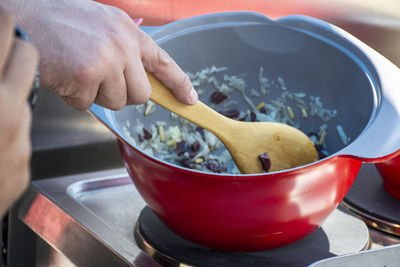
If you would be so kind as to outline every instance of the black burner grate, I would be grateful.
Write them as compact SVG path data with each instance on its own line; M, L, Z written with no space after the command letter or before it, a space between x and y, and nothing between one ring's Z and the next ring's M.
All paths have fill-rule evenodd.
M356 179L345 198L344 203L349 209L359 215L362 219L366 221L369 226L386 232L391 234L400 235L400 201L392 196L384 189L382 180L374 165L372 164L364 164L361 169Z
M341 211L337 210L328 218L326 223L320 228L305 238L293 244L281 248L265 251L239 253L241 252L227 252L215 250L200 246L183 239L168 229L148 207L142 210L135 229L135 239L141 248L158 261L166 266L180 266L184 265L205 266L293 266L307 266L313 262L340 254L344 254L359 251L368 247L369 243L369 238L368 229L362 221L351 216Z

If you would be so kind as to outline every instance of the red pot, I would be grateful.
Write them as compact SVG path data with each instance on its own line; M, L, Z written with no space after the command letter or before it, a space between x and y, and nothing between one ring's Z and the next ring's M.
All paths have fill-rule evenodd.
M268 71L276 76L282 72L293 78L296 86L308 88L310 94L319 95L339 110L338 121L353 141L344 145L337 136L330 134L327 138L327 143L335 152L326 158L305 166L278 172L248 175L216 174L184 168L158 159L136 148L122 129L128 119L135 124L135 107L128 107L116 112L94 105L90 109L91 113L118 136L120 149L128 172L139 192L147 204L172 231L193 242L215 249L239 251L248 251L275 248L297 241L317 229L342 200L356 177L362 162L378 162L388 160L399 153L400 143L400 91L397 87L400 82L400 70L379 54L349 34L327 23L304 16L292 16L273 21L260 14L240 12L208 15L187 19L156 28L142 27L186 70L198 70L201 64L222 66L226 64L235 71L251 69L260 62L269 65ZM165 112L159 111L152 120L149 115L144 119L146 123L168 117ZM336 124L331 124L329 129L335 129Z
M147 204L172 231L187 239L204 246L222 250L241 251L249 251L274 248L292 243L306 236L318 228L326 218L338 205L346 194L357 175L361 162L350 158L336 157L314 164L308 167L282 173L272 173L268 175L238 176L229 176L190 171L186 169L163 164L153 158L144 155L123 141L118 141L127 170L135 185Z

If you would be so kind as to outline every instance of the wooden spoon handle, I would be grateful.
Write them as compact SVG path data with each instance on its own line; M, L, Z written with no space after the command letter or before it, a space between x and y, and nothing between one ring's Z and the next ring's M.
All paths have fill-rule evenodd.
M152 93L150 99L154 102L161 106L186 119L201 127L206 129L212 132L218 136L218 130L224 128L229 120L225 117L212 109L200 101L193 105L188 105L184 104L177 99L171 91L166 87L155 77L152 74L148 73L147 74L152 89Z

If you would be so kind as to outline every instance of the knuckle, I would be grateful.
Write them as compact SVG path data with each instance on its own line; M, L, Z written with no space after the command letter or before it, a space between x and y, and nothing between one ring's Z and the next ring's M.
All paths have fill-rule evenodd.
M100 101L104 106L105 107L110 109L116 111L120 110L126 105L127 101L126 93L124 95L122 91L119 93L113 94L113 97L111 98L104 98ZM123 91L125 92L127 91Z
M92 103L84 102L83 103L77 104L77 108L76 109L80 111L85 111L89 110L90 107Z
M142 56L142 62L145 67L148 71L153 73L157 70L156 65L156 57L154 57L154 49L151 49L147 48L152 52L146 54Z
M164 67L170 64L171 63L171 59L168 53L163 49L159 47L156 47L157 51L158 49L157 58L158 67Z
M191 88L191 84L189 76L187 74L183 73L182 78L179 80L178 87L184 89L189 89Z
M101 77L109 68L112 61L112 53L110 50L109 41L96 42L98 43L92 48L89 55L85 55L80 58L75 64L72 75L74 81L83 86L89 86L100 82ZM113 40L117 38L113 38Z
M125 82L119 81L112 81L107 84L116 84L113 87L101 85L97 93L95 102L100 105L104 107L108 108L112 110L119 110L123 108L126 104L127 102L127 91ZM117 84L120 83L119 87Z
M81 97L77 97L65 96L67 97L63 97L64 101L70 106L80 111L85 111L89 109L92 103L89 101Z
M127 103L127 98L126 94L125 94L120 97L119 97L117 101L116 100L113 106L113 110L117 111L118 110L122 110L120 109L124 108ZM123 92L126 92L126 88L125 91Z
M81 62L77 64L77 65L73 70L73 80L77 82L79 84L83 86L88 86L96 81L96 77L97 75L95 70L94 65L89 62Z
M61 85L63 86L59 86L55 88L54 89L57 94L62 97L68 96L70 93L69 87L65 86Z
M134 94L131 98L129 102L129 104L139 105L142 104L146 103L150 98L151 94L151 90L146 90L146 91L140 94Z
M156 56L155 59L154 66L157 70L161 70L163 68L168 66L170 62L170 58L169 56L163 49L156 46L153 49Z
M109 105L108 108L115 111L121 110L125 105L126 103L126 101L122 102L123 101L117 101L119 102L115 102Z
M153 46L150 50L150 55L146 57L143 59L143 63L148 71L155 73L163 71L164 68L168 66L169 62L166 61L166 57L168 57L165 51L157 47Z
M138 42L140 46L142 61L147 70L151 72L158 73L165 71L169 66L172 61L170 57L167 52L155 43L148 35L143 32L139 35L139 40Z

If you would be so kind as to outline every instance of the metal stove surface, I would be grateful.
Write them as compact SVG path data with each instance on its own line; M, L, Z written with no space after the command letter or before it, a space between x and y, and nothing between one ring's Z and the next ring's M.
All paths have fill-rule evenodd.
M167 263L178 266L186 265L214 266L210 263L199 261L199 258L209 258L220 267L224 263L228 266L258 265L281 266L305 266L319 260L360 251L368 247L370 238L368 229L364 222L349 214L337 209L326 221L322 227L307 237L291 245L274 250L250 253L234 253L214 251L189 243L180 244L175 242L180 238L170 239L172 233L166 232L163 225L146 209L143 201L128 177L124 168L115 170L98 172L34 181L19 205L18 217L32 230L52 247L74 264L80 266L158 266L159 264L149 256L164 254L173 259ZM137 244L134 237L134 229L139 216L154 222L142 224L144 220L139 220L138 228L142 229L141 233L145 238ZM156 236L161 233L167 235L166 246L162 247L162 241L155 241L151 236ZM155 232L149 229L156 224ZM196 249L199 254L192 254ZM159 262L166 262L158 257ZM151 216L144 217L146 213ZM184 250L185 245L189 250Z

